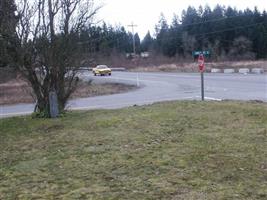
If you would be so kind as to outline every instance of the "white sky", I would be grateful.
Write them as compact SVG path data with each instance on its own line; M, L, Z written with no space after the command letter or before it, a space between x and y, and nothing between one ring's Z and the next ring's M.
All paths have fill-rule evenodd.
M135 32L139 32L138 33L141 39L144 37L148 30L150 30L151 34L154 34L154 29L159 19L161 11L165 16L169 23L173 17L174 13L181 17L182 10L186 9L189 5L193 6L197 9L201 4L203 7L208 4L212 9L217 4L235 7L239 10L244 10L242 9L249 8L253 9L256 5L260 11L267 10L267 0L200 0L147 0L98 0L105 6L99 11L97 19L103 19L107 23L113 25L123 25L127 30L131 31L131 28L126 26L132 22L139 26L135 28Z

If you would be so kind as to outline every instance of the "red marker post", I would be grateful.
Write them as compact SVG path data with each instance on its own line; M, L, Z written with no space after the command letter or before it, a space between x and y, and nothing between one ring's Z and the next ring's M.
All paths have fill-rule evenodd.
M201 76L201 97L202 101L206 100L204 98L204 79L205 63L203 54L200 54L198 58L199 72L200 70Z

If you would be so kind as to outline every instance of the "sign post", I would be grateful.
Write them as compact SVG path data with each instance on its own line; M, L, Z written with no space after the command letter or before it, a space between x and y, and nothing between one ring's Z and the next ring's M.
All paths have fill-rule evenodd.
M200 54L198 58L199 72L200 70L201 76L201 100L203 101L205 100L204 95L204 73L205 67L204 58L203 54Z
M201 72L201 100L204 101L205 100L204 97L204 72Z

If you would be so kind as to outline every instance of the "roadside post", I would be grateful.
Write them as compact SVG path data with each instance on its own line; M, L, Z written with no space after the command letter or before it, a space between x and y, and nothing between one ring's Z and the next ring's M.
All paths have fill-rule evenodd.
M139 73L137 71L136 82L136 86L139 87L140 86L139 79Z
M57 95L54 89L53 90L49 92L49 98L50 114L51 118L57 118L59 115L58 104Z
M199 70L201 74L201 98L203 102L205 100L204 93L204 79L205 63L203 54L199 54L198 61Z

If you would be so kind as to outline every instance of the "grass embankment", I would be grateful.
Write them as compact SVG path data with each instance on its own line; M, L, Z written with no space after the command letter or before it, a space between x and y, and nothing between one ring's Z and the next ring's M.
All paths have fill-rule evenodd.
M213 199L267 199L267 104L230 102L170 102L141 107L134 107L118 110L101 110L85 112L76 112L68 113L66 117L54 120L46 119L33 119L26 117L5 119L0 121L0 199L130 199L195 199L200 200Z

